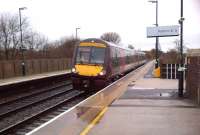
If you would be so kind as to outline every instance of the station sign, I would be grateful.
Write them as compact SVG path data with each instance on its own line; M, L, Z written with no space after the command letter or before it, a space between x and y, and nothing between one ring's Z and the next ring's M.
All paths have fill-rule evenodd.
M178 36L179 34L179 25L173 25L169 26L165 26L151 27L147 27L147 36L148 38L155 37L165 37L174 36Z

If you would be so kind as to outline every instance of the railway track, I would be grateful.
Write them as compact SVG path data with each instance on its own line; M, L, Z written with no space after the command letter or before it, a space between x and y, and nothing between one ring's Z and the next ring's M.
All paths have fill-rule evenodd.
M14 133L17 135L24 135L29 132L36 128L37 127L48 121L57 116L63 112L64 112L70 108L77 104L89 96L87 94L87 96L83 93L81 93L75 97L68 100L67 98L66 102L61 103L49 109L48 109L42 113L40 114L36 117L32 119L28 122L26 122L26 126L24 123L22 126L18 126L19 128L20 129L16 129L8 134L10 134L10 135Z
M66 86L71 84L71 81L64 81L66 82L59 83L52 86L47 86L41 89L35 89L20 93L16 95L9 96L5 98L1 98L0 103L0 108L2 108L2 106L5 106L15 102L19 102L17 101L32 97L33 96L35 96L41 94L50 90L52 90L63 86L66 85ZM1 112L0 114L1 116Z
M33 92L41 91L41 87L43 90L46 86L46 88L52 87L56 87L58 85L62 85L63 82L64 84L67 80L71 80L70 79L71 74L69 73L65 73L67 74L62 74L54 76L40 78L38 79L27 80L20 82L16 83L14 82L10 84L7 84L0 86L0 104L2 104L11 100L14 100L20 97L26 96L27 95L32 92L35 93Z
M6 106L2 106L0 114L0 134L6 134L10 133L12 134L16 134L14 130L19 129L20 126L26 125L26 123L38 118L40 116L50 111L51 110L56 108L62 104L69 102L80 96L83 92L77 91L78 90L73 90L71 85L65 85L63 86L55 89L55 88L48 91L44 91L39 94L38 93L33 96L29 96L26 98L22 97L24 98L17 99L17 102L11 102L3 104L2 105L6 105ZM8 105L5 104L10 104Z
M36 125L44 123L44 118L38 123L39 117L40 117L49 113L54 112L50 117L57 115L71 106L72 106L80 100L83 99L81 95L84 95L83 92L72 89L70 78L70 74L64 74L53 77L42 78L42 79L19 83L6 86L0 87L0 92L3 93L0 97L0 134L22 134L22 132L16 132L19 130L28 130L22 127L29 124L33 122L31 121L37 120L35 127L37 127ZM48 115L45 119L50 118ZM66 105L63 108L62 105ZM27 128L30 130L30 127ZM57 108L61 107L60 109Z
M5 135L3 134L18 135L23 135L29 132L37 127L53 118L63 112L67 110L81 101L85 99L91 95L95 93L96 92L90 93L85 93L82 91L78 91L73 89L70 81L69 78L63 78L67 81L62 81L58 83L53 83L53 85L43 87L43 88L33 90L29 91L19 94L15 97L16 96L11 95L11 98L7 97L9 98L5 100L0 100L0 134Z
M0 119L5 117L13 113L15 113L22 109L23 109L30 106L38 103L43 102L50 99L60 95L63 94L67 93L67 92L72 90L72 86L69 85L71 84L67 84L57 87L46 89L42 91L40 91L31 95L26 96L18 98L18 99L7 102L4 103L0 105L1 110L0 111Z

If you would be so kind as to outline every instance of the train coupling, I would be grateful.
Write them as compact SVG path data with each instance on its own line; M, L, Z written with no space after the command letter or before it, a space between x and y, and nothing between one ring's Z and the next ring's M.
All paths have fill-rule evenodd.
M88 80L83 80L83 85L85 88L89 87L90 83L90 81Z

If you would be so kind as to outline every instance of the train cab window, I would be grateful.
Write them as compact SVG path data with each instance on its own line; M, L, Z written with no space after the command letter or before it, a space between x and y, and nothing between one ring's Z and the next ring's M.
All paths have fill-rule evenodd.
M105 53L105 48L96 47L84 46L84 47L82 46L78 48L76 59L76 63L79 64L102 64L104 63Z
M105 53L105 48L103 48L93 47L91 51L91 59L90 63L95 64L103 64L104 63Z
M76 63L80 63L81 64L85 63L89 63L90 57L90 55L91 47L79 47L77 52Z

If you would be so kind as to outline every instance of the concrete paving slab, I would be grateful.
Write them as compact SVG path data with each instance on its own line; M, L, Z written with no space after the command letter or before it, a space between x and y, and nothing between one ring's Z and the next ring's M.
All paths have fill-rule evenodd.
M141 88L145 89L143 88L154 89L178 89L178 80L176 79L168 79L152 78L142 78L138 80L134 83L134 86L132 83L132 87L136 88L135 89Z
M127 91L117 100L110 105L107 111L99 122L89 133L89 135L200 135L200 111L199 107L188 99L182 99L178 98L177 94L178 90L178 80L173 79L167 79L151 78L151 71L146 68L152 68L151 64L154 63L149 63L145 68L139 79L133 79L127 88ZM146 73L147 77L144 77Z
M200 109L196 108L183 108L163 107L110 107L108 111L102 119L99 124L98 124L93 128L89 134L90 135L199 135L200 133L200 122L199 124L200 118Z
M126 92L119 98L122 99L151 99L149 98L154 99L176 99L178 96L178 91L175 89L138 89L128 88Z
M197 106L190 101L192 100L185 99L181 100L177 99L172 100L168 100L156 99L158 100L152 99L141 99L143 100L139 99L119 99L121 100L116 100L111 106L111 107L115 106L116 107L174 107L191 108L197 108Z

